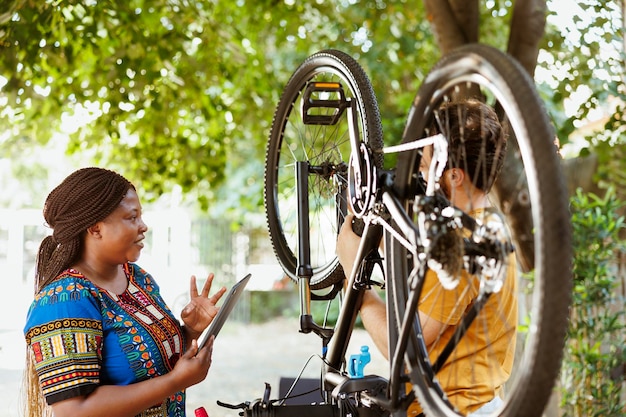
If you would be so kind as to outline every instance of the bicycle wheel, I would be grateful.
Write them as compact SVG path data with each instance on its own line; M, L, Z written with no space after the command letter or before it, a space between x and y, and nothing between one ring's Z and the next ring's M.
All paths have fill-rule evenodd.
M500 51L484 45L468 45L445 56L432 70L420 88L410 111L403 139L404 144L440 133L447 140L449 152L442 175L433 177L431 147L399 154L395 188L407 215L405 224L420 230L429 241L417 241L418 251L412 251L394 240L388 259L392 311L397 311L389 323L400 323L405 312L415 305L420 314L408 313L406 364L420 407L427 416L450 416L469 415L493 398L491 416L541 416L550 395L559 370L567 327L571 285L571 245L567 193L561 173L553 129L531 79L516 61ZM504 150L489 139L489 121L481 116L473 120L467 102L470 97L490 105L508 136L508 150ZM502 170L488 197L494 208L483 208L486 203L475 190L488 188L497 175L497 166L484 155L504 155ZM420 194L420 176L431 182L438 180L431 198ZM459 211L446 218L442 213L450 199ZM460 173L471 180L459 189ZM515 248L515 255L507 248L511 240Z
M285 88L275 113L266 154L264 199L270 238L276 255L285 272L293 279L297 280L298 254L298 200L295 167L297 162L306 162L308 167L309 231L310 258L313 275L310 281L311 290L325 288L343 279L344 274L335 255L336 237L347 208L346 187L356 184L366 192L371 189L372 167L382 167L382 130L377 102L368 77L356 61L345 53L334 50L325 50L310 56L295 71ZM360 138L361 147L358 159L350 161L351 151L350 130ZM349 163L360 163L368 174L361 178L349 180Z

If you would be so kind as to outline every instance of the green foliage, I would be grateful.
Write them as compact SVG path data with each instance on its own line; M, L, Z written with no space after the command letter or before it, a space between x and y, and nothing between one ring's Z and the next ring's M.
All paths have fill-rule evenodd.
M6 128L0 135L0 156L18 163L28 152L18 150L40 147L60 133L72 135L66 151L82 156L81 165L92 163L118 169L141 187L148 202L177 186L190 202L221 211L258 212L262 206L264 150L275 108L283 88L293 71L307 56L321 49L338 48L354 56L369 74L380 104L386 143L392 145L401 139L407 110L427 72L440 57L422 2L363 0L286 1L144 0L115 1L111 0L34 1L10 0L0 15L0 120ZM579 121L614 97L623 98L623 61L619 5L615 0L576 0L584 11L565 27L548 26L537 68L549 79L540 86L562 143L566 143ZM505 50L513 3L507 0L480 2L480 41ZM612 135L611 145L622 142L620 108L603 130ZM564 101L585 90L589 96L572 115L565 115ZM561 1L549 0L549 7Z
M573 266L574 290L570 323L561 378L561 408L565 416L607 416L620 415L626 405L621 398L621 389L624 378L623 372L614 378L610 371L626 364L626 351L624 347L625 317L625 300L616 293L619 277L616 264L616 255L625 249L623 240L618 237L624 226L624 218L618 215L617 211L623 204L611 190L602 198L592 194L584 194L579 190L571 200L574 248L575 257Z
M548 109L554 120L560 144L568 143L573 132L584 124L586 119L599 111L614 115L619 121L618 125L604 126L603 130L624 131L624 124L620 117L622 111L610 106L611 101L624 102L626 91L623 86L623 75L626 68L623 37L624 33L621 1L609 0L578 0L571 1L573 21L559 27L549 23L542 44L542 51L539 56L537 70L547 79L541 87ZM551 6L556 6L561 1L549 1L551 21L563 20L562 12ZM574 107L569 114L565 114L565 104L569 99Z
M280 316L291 317L297 317L298 311L297 293L293 291L252 291L250 294L250 320L254 323L263 323Z
M433 60L414 52L430 37L421 7L407 9L404 1L380 2L288 2L252 1L222 2L206 0L181 2L133 0L123 2L80 0L68 2L16 2L0 22L0 75L6 79L0 97L4 106L0 119L12 131L4 133L5 156L14 142L27 142L32 146L47 143L57 130L72 134L68 152L89 154L96 164L121 169L132 181L140 181L150 201L176 185L205 207L216 199L220 184L236 190L245 209L260 207L265 142L282 87L300 62L317 50L328 48L343 49L371 65L368 71L387 75L376 88L389 96L388 102L399 103L386 114L392 119L408 107L415 77L407 76ZM425 49L431 56L435 50L431 44ZM240 206L240 200L228 202L233 207ZM417 36L409 35L417 28Z
M289 285L286 290L276 291L255 291L251 292L250 305L250 317L253 322L265 322L276 317L297 317L300 313L300 308L297 287L296 285ZM333 327L337 321L340 309L340 298L338 294L333 300L313 300L310 305L311 311L311 315L315 323L324 327ZM358 315L355 324L355 328L363 328L362 320Z
M252 114L263 101L253 88L240 89L236 80L246 80L261 91L268 91L260 54L251 49L241 31L227 23L238 15L231 14L238 9L232 6L225 8L218 2L147 2L139 0L125 2L88 0L76 2L30 2L23 4L6 26L0 72L9 80L3 91L10 107L20 114L4 113L19 138L45 143L56 129L70 129L72 140L68 148L70 152L90 152L98 164L119 167L134 180L141 180L143 187L157 197L173 184L179 184L185 193L196 188L203 199L211 199L211 191L224 180L225 162L235 140L240 140L233 114ZM85 128L67 127L62 121L81 114L90 122ZM251 21L240 16L243 26ZM256 34L252 21L249 32Z
M403 0L317 1L176 1L114 0L32 1L14 0L0 16L0 120L7 127L0 138L0 157L13 157L16 142L31 148L47 143L57 131L72 135L67 152L82 155L91 162L120 170L145 191L144 200L153 200L177 184L190 201L197 201L205 208L218 202L223 210L258 211L262 205L264 149L275 108L283 88L293 71L307 56L321 49L338 48L355 56L369 74L380 102L387 144L399 142L408 109L419 84L439 56L422 3ZM510 2L496 1L483 8L482 15L488 21L481 36L483 42L500 44Z
M590 149L594 152L598 159L598 167L595 176L595 181L601 189L613 188L619 199L623 201L626 200L626 142L619 127L616 126L614 131L612 128L607 129L604 133L589 139L590 143ZM609 125L623 123L615 117L621 118L621 113L612 116L606 124ZM622 215L624 211L622 207Z

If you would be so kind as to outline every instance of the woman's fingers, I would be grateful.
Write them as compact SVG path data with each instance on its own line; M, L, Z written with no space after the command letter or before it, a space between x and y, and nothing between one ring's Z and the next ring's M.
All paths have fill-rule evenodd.
M192 339L191 343L188 349L184 352L183 357L191 358L195 356L199 351L198 346L198 342L196 339Z
M215 306L217 303L227 290L226 287L221 287L210 299L210 300Z
M215 336L213 334L210 338L201 349L197 350L197 353L195 354L196 358L200 359L201 361L211 363L211 361L213 350Z
M201 294L204 297L208 297L214 277L214 273L209 273L209 274L203 286Z
M195 275L191 275L190 284L190 288L189 292L191 299L192 299L198 296L197 283L196 277Z

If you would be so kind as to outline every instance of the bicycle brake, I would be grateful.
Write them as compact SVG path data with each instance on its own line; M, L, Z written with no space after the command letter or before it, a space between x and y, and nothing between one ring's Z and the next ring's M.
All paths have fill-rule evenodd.
M377 286L384 290L386 283L373 280L371 278L374 268L377 264L382 271L383 269L382 259L379 255L367 257L364 261L360 266L360 269L354 284L355 289L371 289L372 286Z
M364 221L362 218L358 218L354 217L352 220L351 228L352 226L352 231L360 237L362 237L365 225Z
M242 412L238 413L240 416L244 416L245 412L250 409L250 403L249 401L243 402L239 404L233 405L235 404L230 404L224 403L218 400L217 399L217 404L221 407L222 407L234 410L239 409L243 410Z
M272 406L271 402L269 398L271 393L271 385L265 382L265 387L263 399L256 400L253 404L248 401L235 405L224 403L218 400L217 404L222 407L232 409L239 409L244 410L238 414L241 416L263 417L273 415L270 411Z

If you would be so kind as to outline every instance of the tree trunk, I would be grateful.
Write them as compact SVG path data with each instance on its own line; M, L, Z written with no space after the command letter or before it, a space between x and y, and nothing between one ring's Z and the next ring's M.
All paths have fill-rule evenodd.
M547 9L546 0L519 0L515 2L512 16L509 40L508 45L508 53L517 59L529 74L533 77L537 61L539 44L544 34L546 21L546 15Z
M519 178L518 174L522 169L521 161L515 157L515 146L510 146L505 169L495 187L496 198L507 205L507 219L512 231L517 248L518 259L524 272L534 268L534 251L533 228L531 208L527 200L518 198L525 190L518 188L523 185L516 181L507 181L507 177L511 178ZM479 15L479 0L424 0L425 7L437 43L443 54L464 44L478 41ZM544 33L547 6L545 0L521 0L515 2L512 13L511 26L508 47L508 53L518 60L529 74L533 76L537 59L540 41Z
M425 9L438 45L444 55L453 49L468 43L474 43L478 41L479 16L478 0L424 0Z
M539 45L545 29L547 4L545 0L519 0L514 3L507 52L517 60L531 77L533 77L537 61ZM533 228L531 206L519 199L513 199L509 220L518 248L518 257L523 270L528 271L534 269L534 251ZM519 192L513 187L520 186L511 183L505 186L503 181L498 181L497 190L504 195L509 195ZM514 163L506 168L516 171L521 170L522 166L521 160L516 158L506 158ZM512 151L512 145L509 150L510 155Z
M566 159L562 161L562 167L568 190L569 196L574 195L577 189L580 188L585 192L592 192L598 195L603 195L604 191L599 188L597 184L593 181L593 177L598 167L598 157L594 154L590 154L589 156Z

